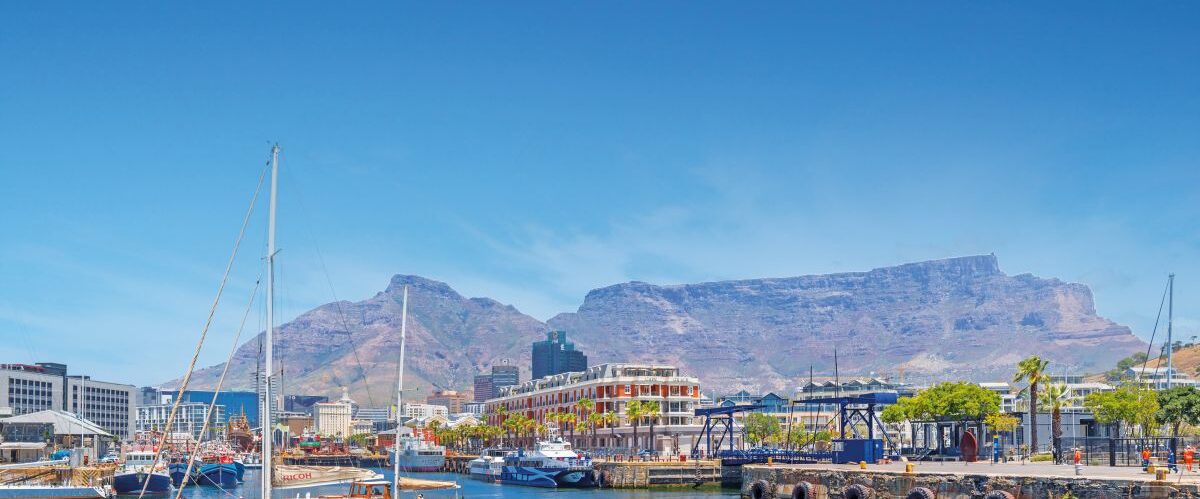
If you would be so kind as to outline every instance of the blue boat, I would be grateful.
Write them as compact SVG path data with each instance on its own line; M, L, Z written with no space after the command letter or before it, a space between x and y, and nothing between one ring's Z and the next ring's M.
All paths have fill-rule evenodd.
M125 460L114 475L112 486L116 494L140 494L144 489L146 494L159 495L169 493L171 489L171 479L168 473L161 469L155 470L157 456L154 452L144 451L132 451L126 454Z
M505 457L499 481L505 484L550 488L589 488L596 487L595 473L589 460L581 457L571 449L571 445L559 439L551 441L538 442L537 449L527 454L522 449Z
M231 462L229 463L204 463L199 465L199 469L193 478L193 482L198 485L205 486L214 486L224 488L232 488L237 486L238 482L238 474L237 467Z
M185 480L185 475L188 466L186 458L173 458L168 465L168 472L172 485L176 487L182 486ZM196 474L199 463L193 464L192 475ZM188 478L187 483L193 483L192 479Z
M233 463L236 468L236 476L238 482L244 482L244 475L246 467L242 462L238 460L234 460Z

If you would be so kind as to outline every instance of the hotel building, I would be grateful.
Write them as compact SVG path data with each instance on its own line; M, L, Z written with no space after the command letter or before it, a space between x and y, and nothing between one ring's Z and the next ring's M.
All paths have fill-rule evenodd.
M701 398L698 378L681 375L677 367L660 365L622 364L604 364L590 367L583 371L557 374L500 389L497 397L486 401L486 416L489 424L498 425L502 423L499 412L501 408L510 413L523 414L541 423L546 423L548 415L559 412L573 412L581 419L587 415L581 413L575 402L585 398L593 401L597 412L614 412L619 416L617 425L600 427L596 433L598 442L590 442L585 446L615 449L638 449L651 448L671 454L689 451L693 440L701 428L693 414ZM625 414L626 403L634 400L659 402L660 415L656 422L654 442L649 441L649 419L644 419L639 425L637 442L633 442L633 428ZM575 438L581 442L591 437L577 432Z
M70 412L90 421L122 440L127 440L133 437L136 419L135 409L139 390L131 385L92 380L89 376L68 375L66 364L41 362L35 365L15 364L0 364L0 409L9 409L14 416L46 410L57 409Z

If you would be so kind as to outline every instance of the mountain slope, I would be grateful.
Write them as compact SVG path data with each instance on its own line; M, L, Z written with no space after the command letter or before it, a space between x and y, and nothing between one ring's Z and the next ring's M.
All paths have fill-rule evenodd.
M971 379L1008 376L1015 362L1029 354L1042 354L1074 370L1103 369L1145 345L1126 328L1096 315L1090 290L1086 286L1025 275L1009 276L1000 271L995 256L975 256L901 265L864 272L667 286L631 282L591 291L577 312L554 317L547 324L568 331L593 360L646 360L681 365L702 376L705 386L728 390L742 388L788 389L795 386L795 377L806 377L811 364L818 373L832 373L834 348L838 351L840 373L863 375L877 373L933 374Z
M1096 315L1090 290L1085 285L1000 272L995 256L974 256L908 264L862 272L665 286L633 282L592 290L576 312L558 315L545 324L495 300L463 297L445 284L414 276L394 276L386 290L364 301L325 304L278 328L276 353L286 368L285 392L339 396L341 386L348 386L359 403L381 406L393 398L399 335L401 287L410 285L410 312L407 383L422 389L413 396L423 399L431 387L469 388L473 377L505 357L522 368L523 380L529 376L530 344L549 328L565 330L592 362L637 361L674 364L701 378L705 390L730 391L740 388L788 391L807 375L811 364L818 374L832 374L834 348L838 353L840 374L901 373L911 378L931 375L978 380L1008 376L1018 359L1036 352L1075 372L1100 371L1146 346L1126 328ZM255 338L238 349L229 378L231 387L250 390L261 339ZM214 385L222 365L196 372L193 387ZM364 372L371 387L369 395L364 388Z

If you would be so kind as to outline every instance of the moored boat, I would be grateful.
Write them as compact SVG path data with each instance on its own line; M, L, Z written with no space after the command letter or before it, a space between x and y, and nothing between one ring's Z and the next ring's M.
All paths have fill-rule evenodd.
M414 472L434 472L441 471L445 464L445 448L441 446L416 437L404 436L400 438L399 471ZM394 451L389 450L389 463L395 465L396 456Z
M169 493L172 486L172 481L168 471L161 466L156 466L157 454L149 451L133 451L127 453L124 461L114 474L112 486L116 494L141 494L143 490L148 494L158 495Z
M540 441L534 450L527 453L522 449L508 455L504 459L504 464L500 479L501 483L508 484L550 488L591 488L596 486L595 474L590 459L580 457L573 449L571 444L559 438L548 441Z
M479 480L487 482L499 482L504 466L504 458L513 452L512 450L500 448L489 448L482 451L480 457L473 459L468 462L468 472L470 477Z

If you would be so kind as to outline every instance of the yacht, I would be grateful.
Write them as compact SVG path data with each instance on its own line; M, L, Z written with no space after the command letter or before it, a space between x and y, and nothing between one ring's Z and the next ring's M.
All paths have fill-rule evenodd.
M527 453L522 449L505 456L500 481L506 484L553 488L590 488L596 486L595 473L590 459L581 457L573 449L570 443L566 442L561 438L555 438L551 440L538 442L535 449Z
M445 463L445 448L441 446L417 437L409 436L401 436L398 443L400 448L399 471L416 472L433 472L442 471ZM389 450L389 463L396 465L394 451Z
M499 482L502 472L504 464L504 458L513 452L512 450L500 448L489 448L482 451L480 457L470 460L468 463L469 477L488 482Z

